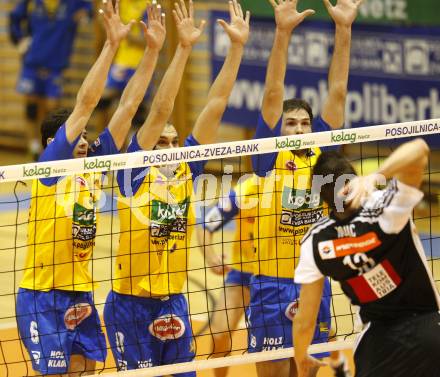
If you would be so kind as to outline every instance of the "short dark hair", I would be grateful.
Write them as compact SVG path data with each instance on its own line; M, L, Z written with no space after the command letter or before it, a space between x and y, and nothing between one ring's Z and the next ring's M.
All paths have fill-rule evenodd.
M285 100L283 103L283 113L289 112L295 110L302 109L306 110L309 116L310 120L310 122L313 122L313 114L312 110L310 106L307 102L303 100L298 98L294 98L294 99Z
M333 178L331 183L325 183L321 188L321 199L328 204L331 209L336 209L335 198L335 185L338 178L344 175L357 175L355 170L348 159L341 153L336 151L326 151L320 155L313 169L313 176L322 176L324 177L330 174L333 174Z
M47 146L47 138L53 138L57 132L60 127L66 122L68 118L71 114L71 110L69 109L64 108L58 109L53 111L49 113L43 121L41 125L41 130L42 144L45 149Z

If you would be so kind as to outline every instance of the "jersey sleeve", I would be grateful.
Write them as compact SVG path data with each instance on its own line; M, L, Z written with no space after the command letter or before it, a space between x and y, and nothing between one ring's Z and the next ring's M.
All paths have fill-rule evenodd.
M216 206L215 206L209 211L205 217L204 226L205 229L212 233L215 232L228 223L238 214L239 210L236 201L236 194L234 190L231 190L228 196L219 201Z
M318 268L316 264L314 259L313 246L313 237L309 237L305 242L301 244L300 260L295 271L294 278L295 283L301 284L305 284L312 283L324 277L324 276Z
M16 46L24 36L23 30L22 23L27 17L27 11L28 1L20 0L15 7L9 14L9 35L11 42Z
M188 164L191 170L193 181L199 176L203 173L206 162L206 161L201 160L203 161L194 161L188 162ZM186 147L193 146L199 146L200 144L191 133L186 139L184 143L185 148Z
M48 144L40 156L38 162L46 162L60 160L64 160L73 158L73 152L75 147L78 142L81 135L80 135L71 143L68 142L66 134L65 124L59 128L52 142ZM40 179L40 182L47 186L51 186L57 183L59 177L54 177L50 178L46 178Z
M107 127L99 136L89 148L88 155L90 157L118 154L120 150L116 146L113 137Z
M144 178L148 173L149 167L145 168L136 168L120 170L117 173L117 180L120 191L123 196L128 197L135 195L142 183ZM133 137L127 149L127 153L132 153L144 150L140 146L137 139L137 132Z
M251 157L253 168L256 174L261 177L265 177L269 171L273 170L278 155L277 151L273 153L271 153L252 155ZM262 114L260 113L257 124L256 132L254 138L257 139L276 137L280 136L281 134L282 116L279 120L274 129L271 129L266 123L263 118Z
M386 234L397 234L403 229L410 219L414 208L423 198L423 192L411 186L405 184L393 178L389 183L385 189L378 192L372 201L368 201L362 212L372 217L377 217L381 228Z

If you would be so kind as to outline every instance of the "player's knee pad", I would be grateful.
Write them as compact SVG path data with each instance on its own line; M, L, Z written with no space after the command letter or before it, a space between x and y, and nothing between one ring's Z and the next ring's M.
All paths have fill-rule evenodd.
M26 106L26 119L30 121L36 121L37 119L38 111L38 107L37 103L27 103Z
M109 109L111 105L113 100L111 97L106 97L108 98L101 98L96 108L99 110L105 110Z

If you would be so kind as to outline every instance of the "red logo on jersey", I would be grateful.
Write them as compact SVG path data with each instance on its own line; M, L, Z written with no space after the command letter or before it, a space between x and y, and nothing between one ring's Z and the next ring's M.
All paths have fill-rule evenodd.
M82 177L76 177L76 182L79 183L80 186L86 186L86 182L84 178Z
M154 336L163 341L175 339L180 338L184 334L185 330L185 325L181 318L173 314L169 314L160 317L154 320L149 326L149 332Z
M295 300L288 305L285 311L285 314L288 319L292 321L293 321L293 319L297 313L298 311L298 302L299 301Z
M78 303L73 306L69 307L65 313L64 317L64 321L65 325L68 330L74 330L78 325L92 314L92 308L90 304L86 303Z
M287 161L285 165L286 169L289 170L293 171L297 170L297 167L295 163L293 162L295 161L289 160L291 161Z

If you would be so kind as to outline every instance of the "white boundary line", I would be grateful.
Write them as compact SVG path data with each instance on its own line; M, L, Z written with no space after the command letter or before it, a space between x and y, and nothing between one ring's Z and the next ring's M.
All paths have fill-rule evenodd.
M440 131L440 118L434 119L358 128L312 133L301 135L279 137L275 138L257 139L189 147L184 147L158 151L151 151L121 154L96 158L92 157L80 159L62 160L39 163L6 166L0 167L0 183L5 182L72 175L76 174L145 167L159 164L216 159L275 152L283 150L295 150L316 147L368 142L380 140L429 135L438 135Z
M204 360L198 360L190 362L160 366L156 367L104 374L96 375L94 377L105 375L107 377L129 377L133 376L140 377L144 377L170 375L180 373L225 367L273 360L289 358L294 356L294 348L287 348L271 351L267 351L212 359ZM353 349L354 341L337 341L321 344L310 345L308 352L311 354L334 351L334 350Z

